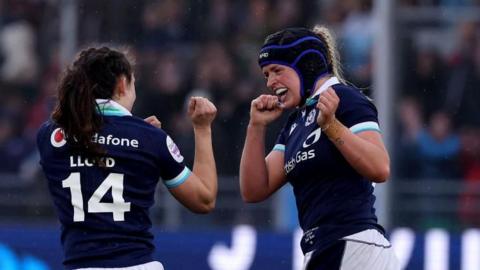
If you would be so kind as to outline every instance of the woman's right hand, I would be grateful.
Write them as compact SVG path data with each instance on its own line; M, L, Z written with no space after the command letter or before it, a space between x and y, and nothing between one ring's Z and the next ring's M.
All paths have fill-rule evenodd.
M251 102L250 117L250 124L255 125L261 125L265 126L267 125L276 119L281 115L283 111L283 107L279 100L277 96L271 95L261 95L255 99Z
M189 103L188 110L188 114L193 124L194 128L210 127L211 124L216 116L217 110L214 104L207 99L202 97L191 97Z

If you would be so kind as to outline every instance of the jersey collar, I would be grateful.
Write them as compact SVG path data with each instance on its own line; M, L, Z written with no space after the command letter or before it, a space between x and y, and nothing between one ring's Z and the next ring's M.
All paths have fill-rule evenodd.
M97 105L98 105L97 110L101 114L107 116L132 116L131 112L129 111L124 107L118 103L110 99L96 99Z
M323 83L314 93L310 98L307 98L306 102L306 106L309 106L316 103L318 100L318 98L317 98L320 94L326 90L331 86L337 84L341 83L340 82L337 77L333 76Z

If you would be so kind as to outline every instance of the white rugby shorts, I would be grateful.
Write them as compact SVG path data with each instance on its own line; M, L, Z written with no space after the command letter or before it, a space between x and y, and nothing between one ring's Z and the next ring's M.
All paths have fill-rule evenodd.
M369 229L345 237L338 240L345 241L345 244L342 257L337 259L341 260L339 270L400 270L400 264L389 241L379 232L373 229ZM305 254L304 266L303 269L308 269L309 263L314 255L315 250L314 250Z
M382 270L400 270L400 265L398 260L389 241L380 233L376 230L370 229L342 238L346 241L345 251L342 259L341 266L341 270L359 269Z

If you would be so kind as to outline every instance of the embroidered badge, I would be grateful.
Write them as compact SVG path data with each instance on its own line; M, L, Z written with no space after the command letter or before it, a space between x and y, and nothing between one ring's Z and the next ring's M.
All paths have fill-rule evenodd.
M167 147L171 155L174 159L176 161L179 163L181 163L184 159L184 158L181 154L179 149L177 146L169 136L167 136L166 141Z
M309 126L311 124L315 121L316 111L317 110L311 110L307 117L306 121L305 122L305 126Z

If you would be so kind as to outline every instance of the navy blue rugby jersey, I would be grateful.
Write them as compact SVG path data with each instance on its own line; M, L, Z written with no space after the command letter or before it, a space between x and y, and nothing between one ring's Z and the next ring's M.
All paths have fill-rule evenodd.
M67 269L94 267L122 267L151 262L154 248L152 242L153 236L149 231L152 225L149 215L149 208L153 205L156 186L160 177L169 189L175 187L186 181L191 172L183 163L183 158L174 142L163 130L153 127L142 119L133 116L125 109L115 102L102 101L101 106L105 121L103 129L91 139L106 149L105 168L98 167L90 160L73 152L64 137L63 131L51 121L46 122L40 129L37 136L37 143L41 158L41 165L48 181L48 185L61 225L61 240L65 255L64 264Z
M316 121L318 111L315 106L318 101L314 98L307 101L306 105L292 113L280 134L274 147L273 151L283 151L285 160L284 169L288 182L293 186L298 211L300 227L306 232L310 230L315 231L316 239L315 245L317 249L345 236L367 229L376 229L383 233L383 229L377 222L374 207L373 183L362 176L353 169L335 146L322 131ZM337 119L354 133L370 130L379 131L376 108L359 90L339 83L338 79L334 77L322 85L316 95L331 86L336 92L340 99L336 114ZM302 242L302 247L306 253L305 247Z

